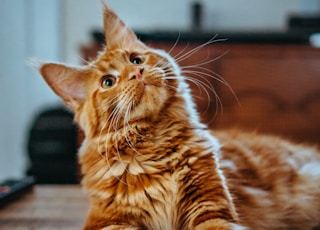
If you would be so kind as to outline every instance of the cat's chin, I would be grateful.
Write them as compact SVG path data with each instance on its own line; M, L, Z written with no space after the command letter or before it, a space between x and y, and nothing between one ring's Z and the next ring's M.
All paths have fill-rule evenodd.
M144 84L143 92L140 98L136 104L132 109L131 113L130 114L130 122L134 122L140 120L147 120L152 121L156 119L157 118L165 103L168 99L168 94L167 90L163 87L156 86L151 84L146 84L145 86Z

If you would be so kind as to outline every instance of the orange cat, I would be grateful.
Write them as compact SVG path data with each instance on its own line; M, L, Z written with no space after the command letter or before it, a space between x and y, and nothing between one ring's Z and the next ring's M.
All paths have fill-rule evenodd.
M154 230L265 229L311 229L320 226L320 154L318 150L311 147L293 144L275 137L261 136L234 131L226 132L210 132L205 125L201 124L190 94L190 90L177 64L170 55L163 51L150 48L137 39L135 35L108 7L104 5L104 23L106 42L106 49L96 60L83 67L72 67L56 63L42 64L39 69L46 82L65 102L75 113L75 120L85 133L85 139L79 151L79 156L83 177L82 184L90 200L90 208L84 229L147 229Z

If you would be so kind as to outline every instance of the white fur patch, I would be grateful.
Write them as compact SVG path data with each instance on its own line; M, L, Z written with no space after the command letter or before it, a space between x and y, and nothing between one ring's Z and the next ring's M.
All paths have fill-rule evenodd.
M273 204L272 200L268 198L269 194L269 193L261 189L256 188L252 187L247 187L247 186L242 188L253 197L255 197L255 200L259 203L264 205L262 206L269 207L273 205Z
M104 176L103 178L106 179L110 178L111 176L118 177L122 175L125 171L127 168L128 164L124 162L120 161L122 162L117 162L113 163L111 167Z
M227 160L224 160L220 161L220 167L222 168L226 168L232 171L232 172L236 172L237 170L237 168L233 161Z
M320 162L309 162L302 166L302 167L299 171L300 174L305 175L311 176L314 177L318 177L320 181Z

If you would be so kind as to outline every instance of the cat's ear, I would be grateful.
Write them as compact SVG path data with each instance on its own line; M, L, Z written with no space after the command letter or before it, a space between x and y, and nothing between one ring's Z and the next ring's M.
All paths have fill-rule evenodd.
M64 101L72 110L76 111L79 106L84 102L85 98L85 70L77 67L70 67L62 64L54 63L45 63L40 66L39 70L44 79L47 83L57 95L61 97Z
M123 21L117 16L115 12L108 7L103 1L102 3L103 7L104 23L105 38L106 40L107 50L109 49L122 48L133 48L137 49L141 48L143 49L147 47L136 37L136 36L133 31L129 29Z

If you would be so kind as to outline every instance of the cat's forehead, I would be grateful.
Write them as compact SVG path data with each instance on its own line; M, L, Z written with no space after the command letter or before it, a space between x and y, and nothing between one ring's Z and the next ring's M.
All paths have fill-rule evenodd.
M117 50L114 50L105 52L102 54L100 56L95 62L94 65L94 67L102 72L111 71L117 69L119 69L123 64L128 59L129 51L125 50L119 50L121 49Z
M117 50L112 50L104 52L100 58L99 62L106 62L108 63L122 61L126 59L130 52L129 50L119 49L115 49Z

